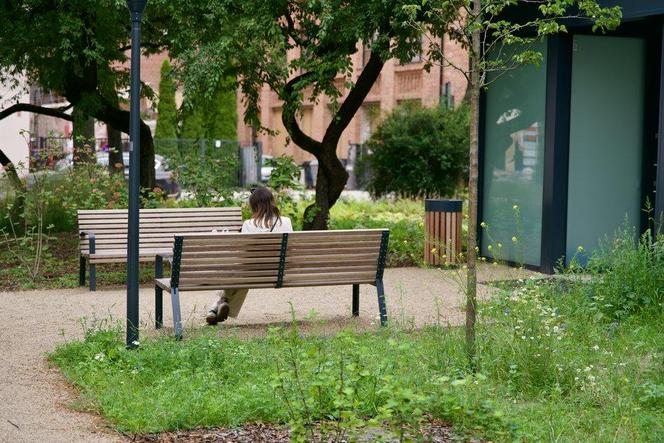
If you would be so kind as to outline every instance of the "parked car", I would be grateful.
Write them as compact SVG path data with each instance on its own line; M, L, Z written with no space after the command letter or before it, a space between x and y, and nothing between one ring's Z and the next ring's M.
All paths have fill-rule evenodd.
M165 159L161 156L157 154L155 157L155 181L157 186L163 190L169 195L175 195L179 194L179 186L173 180L173 173L167 169L167 165ZM58 161L55 166L56 170L62 170L72 167L73 163L73 153L67 153L64 158ZM97 162L100 166L108 167L109 161L109 156L108 152L96 152ZM127 179L129 175L129 152L123 152L124 174Z
M262 156L261 165L261 174L260 181L266 184L272 172L273 168L272 166L267 166L266 164L267 160L270 160L274 157L270 155L264 155Z

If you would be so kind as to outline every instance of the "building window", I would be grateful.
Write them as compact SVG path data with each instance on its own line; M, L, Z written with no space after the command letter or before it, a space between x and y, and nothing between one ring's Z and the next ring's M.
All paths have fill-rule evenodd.
M523 66L505 73L493 83L486 93L484 164L482 199L482 221L487 224L482 233L482 254L497 259L540 266L542 213L545 103L546 93L546 42L539 42L533 49L543 54L543 67Z

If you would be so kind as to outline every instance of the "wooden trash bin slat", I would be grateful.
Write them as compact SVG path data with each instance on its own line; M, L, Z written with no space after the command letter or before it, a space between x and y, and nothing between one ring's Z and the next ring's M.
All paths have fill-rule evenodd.
M449 265L455 265L459 263L459 257L461 253L462 207L462 200L425 200L425 227L424 258L425 264L434 266Z

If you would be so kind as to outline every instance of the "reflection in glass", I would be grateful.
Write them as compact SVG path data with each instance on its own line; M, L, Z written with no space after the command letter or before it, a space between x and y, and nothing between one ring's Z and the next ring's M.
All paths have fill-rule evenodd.
M546 80L545 63L538 67L525 66L503 73L491 83L486 93L485 110L485 129L482 216L485 227L482 234L482 254L503 260L534 265L540 265L542 210L544 134ZM533 49L541 52L546 61L546 42L539 42Z

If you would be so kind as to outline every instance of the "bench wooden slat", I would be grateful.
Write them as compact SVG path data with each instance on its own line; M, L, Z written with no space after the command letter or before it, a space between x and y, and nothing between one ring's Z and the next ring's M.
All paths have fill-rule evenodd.
M194 208L151 208L141 209L140 211L145 214L150 213L157 213L190 212L235 212L240 213L241 209L238 207L198 207ZM107 215L128 213L127 209L95 209L91 210L87 209L88 210L78 210L77 212L79 216L84 215L88 215L103 214Z

